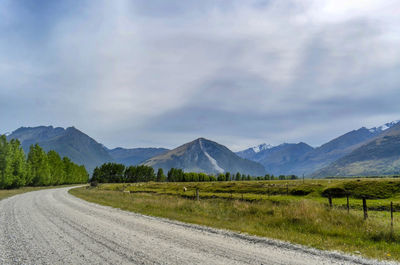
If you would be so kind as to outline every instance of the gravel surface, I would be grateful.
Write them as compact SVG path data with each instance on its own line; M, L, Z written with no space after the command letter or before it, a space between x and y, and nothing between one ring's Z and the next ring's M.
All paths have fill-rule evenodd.
M0 201L0 264L172 264L176 265L183 264L303 264L380 264L376 261L370 260L307 248L278 241L195 225L191 225L165 219L145 216L87 202L70 195L67 187L26 193Z

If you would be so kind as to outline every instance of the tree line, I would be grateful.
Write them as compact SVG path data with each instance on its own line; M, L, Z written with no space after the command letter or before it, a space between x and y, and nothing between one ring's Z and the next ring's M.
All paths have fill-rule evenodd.
M156 174L155 171L152 167L143 165L125 167L125 165L116 163L104 163L104 164L94 169L91 181L101 183L118 183L141 182L147 182L151 181L160 182L198 182L221 181L241 181L264 180L273 180L278 179L282 180L297 179L299 178L295 175L281 175L277 177L267 174L264 176L252 176L239 173L233 174L229 172L214 175L203 173L185 172L181 169L175 168L171 168L165 176L163 169L159 168Z
M83 183L88 183L89 175L84 166L80 166L74 163L67 157L61 158L57 152L51 150L47 153L37 144L31 145L27 156L24 152L19 141L15 139L8 141L5 135L0 135L0 189L6 189L17 188L25 186L42 186L68 184Z

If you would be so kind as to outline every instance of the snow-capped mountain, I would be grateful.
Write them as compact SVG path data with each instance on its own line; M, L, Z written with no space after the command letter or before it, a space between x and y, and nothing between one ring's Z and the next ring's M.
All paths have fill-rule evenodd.
M373 133L378 132L382 132L392 127L400 122L400 120L396 120L388 123L385 123L385 124L378 127L374 127L369 129L369 131Z
M256 155L270 149L275 147L269 144L264 143L257 146L251 147L247 149L237 152L235 153L239 156L246 159L253 160Z
M264 143L262 144L261 144L257 146L252 147L251 149L256 153L258 153L265 150L272 148L273 146L269 144Z
M400 174L400 123L393 122L386 124L384 132L381 133L376 137L355 149L350 153L327 166L313 173L313 176L317 177L336 176L365 176L388 175L396 175Z

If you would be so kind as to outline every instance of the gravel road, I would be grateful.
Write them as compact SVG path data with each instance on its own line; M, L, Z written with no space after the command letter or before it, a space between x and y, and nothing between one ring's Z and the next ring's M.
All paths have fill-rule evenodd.
M323 252L277 241L194 225L190 225L164 219L145 216L87 202L70 195L67 187L26 193L0 201L0 264L175 264L286 264L380 264L376 261L367 260L331 252Z

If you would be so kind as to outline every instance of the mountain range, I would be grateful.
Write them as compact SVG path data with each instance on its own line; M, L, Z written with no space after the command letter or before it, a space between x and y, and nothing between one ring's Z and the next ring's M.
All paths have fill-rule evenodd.
M45 151L54 150L58 152L61 156L68 156L74 163L85 165L86 169L90 172L97 166L107 162L114 162L121 163L127 166L132 165L136 165L154 156L162 153L168 151L168 149L160 148L136 148L130 149L122 148L108 149L103 145L79 130L73 127L66 128L47 126L41 126L37 127L22 127L16 130L7 136L8 139L18 139L21 143L23 149L26 154L29 152L30 145L38 143Z
M290 174L295 174L296 172L292 170L298 163L298 158L311 151L314 148L305 143L301 142L296 144L290 143L286 143L276 146L272 146L263 144L255 148L251 148L235 153L242 157L248 159L261 163L265 168L268 173L276 175L283 174L287 175Z
M378 135L339 159L326 167L320 169L312 174L314 176L346 176L369 175L396 175L400 174L400 123L397 123Z
M340 165L344 165L349 155L356 151L374 139L377 139L389 133L399 126L399 121L394 121L381 126L368 129L364 127L351 131L332 140L318 147L314 148L304 143L292 144L285 144L276 146L266 145L261 145L262 147L267 146L269 148L261 148L258 146L255 148L250 148L236 153L248 159L259 162L266 168L267 172L274 174L282 174L286 175L290 174L303 175L317 177L322 177L340 175L346 176L351 175L362 175L397 174L400 171L384 169L383 171L381 167L390 166L382 161L380 170L363 169L363 166L359 166L358 171L342 170ZM396 154L396 152L389 151L389 145L382 149L383 153L387 148L389 153ZM397 155L400 159L400 149L397 149ZM336 161L341 163L334 166ZM327 170L322 169L327 168Z
M89 171L106 162L117 162L128 166L142 164L153 166L155 169L162 168L166 171L173 167L191 171L211 173L215 174L228 171L232 173L240 172L244 174L257 175L262 175L266 173L277 175L284 174L304 175L314 177L367 175L400 174L400 123L396 121L381 126L369 129L363 127L344 134L318 147L313 147L305 143L286 143L275 146L263 144L235 153L231 151L226 147L210 140L200 138L171 150L164 148L119 148L109 149L92 138L74 127L64 128L48 126L30 127L21 127L7 136L8 139L19 139L25 152L29 151L30 145L37 143L43 147L45 151L55 150L62 156L68 156L76 163L85 165Z

